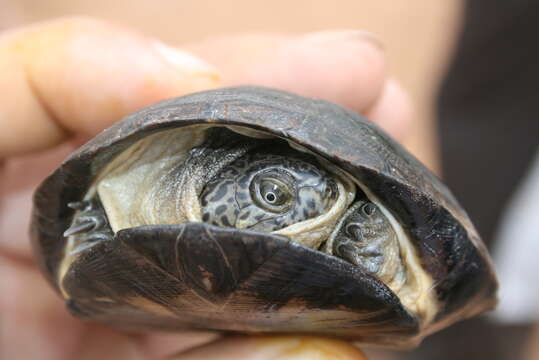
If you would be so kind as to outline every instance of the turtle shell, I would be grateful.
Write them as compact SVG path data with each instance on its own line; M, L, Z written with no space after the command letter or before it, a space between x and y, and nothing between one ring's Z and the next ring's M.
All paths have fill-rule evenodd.
M41 267L50 282L65 299L70 311L79 316L123 327L173 329L193 328L248 333L278 332L334 336L361 342L395 346L415 345L427 334L457 321L492 308L496 302L497 283L488 253L468 217L443 183L418 161L374 124L347 109L326 101L306 98L285 92L261 87L238 87L206 91L162 102L133 114L104 131L73 153L36 191L31 229L33 246ZM289 141L329 161L362 183L388 207L411 239L423 268L432 278L436 309L434 317L427 323L405 307L397 295L384 284L358 267L333 256L308 248L282 236L245 230L222 228L204 223L191 222L175 225L158 225L129 228L118 231L111 241L104 241L84 251L66 268L62 268L66 239L63 234L70 225L75 211L66 205L82 198L101 170L119 154L144 137L164 130L201 124L242 127L260 131Z

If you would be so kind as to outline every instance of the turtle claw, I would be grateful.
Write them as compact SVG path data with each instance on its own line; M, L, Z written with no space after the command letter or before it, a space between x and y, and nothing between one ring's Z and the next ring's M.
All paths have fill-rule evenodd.
M102 240L106 240L111 239L113 234L105 215L104 211L98 198L91 198L93 199L76 202L71 202L67 204L68 207L77 210L77 211L74 215L73 221L69 228L64 231L63 236L65 237L76 236L76 241L79 242Z
M94 220L88 219L87 221L82 223L76 224L74 224L63 233L64 237L66 237L84 232L90 230L96 226L96 222Z
M85 209L89 205L87 201L80 201L76 202L71 202L67 204L68 207L75 210L79 210L81 211Z

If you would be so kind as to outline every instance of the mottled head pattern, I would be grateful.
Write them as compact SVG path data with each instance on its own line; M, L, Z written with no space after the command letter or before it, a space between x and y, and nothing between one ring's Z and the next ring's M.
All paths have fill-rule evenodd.
M335 203L338 195L338 189L333 175L321 168L313 157L302 154L273 154L265 152L254 152L247 154L226 167L207 183L201 195L202 215L203 221L214 225L271 232L317 216L323 213Z

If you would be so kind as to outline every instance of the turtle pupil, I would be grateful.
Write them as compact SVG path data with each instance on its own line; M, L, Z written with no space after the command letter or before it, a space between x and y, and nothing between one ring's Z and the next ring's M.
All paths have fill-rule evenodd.
M274 206L278 206L285 205L288 201L290 197L289 191L284 183L282 183L277 179L272 178L268 178L261 181L260 186L260 197L265 200L268 204Z

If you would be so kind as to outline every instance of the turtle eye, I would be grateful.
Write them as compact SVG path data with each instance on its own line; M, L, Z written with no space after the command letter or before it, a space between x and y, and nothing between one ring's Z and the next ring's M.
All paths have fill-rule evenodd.
M262 176L254 178L251 188L251 195L258 206L266 210L273 212L280 213L288 210L293 202L293 185L289 183L287 176L277 176L281 174L261 174Z
M364 215L369 217L373 215L376 211L376 205L370 202L368 202L361 207L361 210Z

